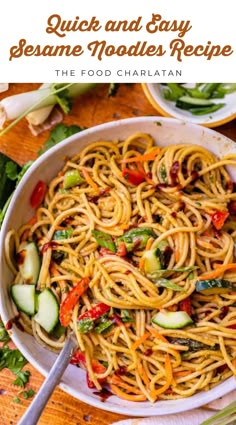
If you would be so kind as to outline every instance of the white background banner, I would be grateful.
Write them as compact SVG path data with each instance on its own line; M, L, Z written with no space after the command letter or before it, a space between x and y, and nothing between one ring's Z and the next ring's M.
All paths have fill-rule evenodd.
M205 0L146 0L120 0L116 2L109 0L87 0L82 2L77 0L53 0L37 2L30 0L7 0L2 6L0 16L0 82L7 82L160 82L193 82L197 81L222 82L236 82L236 48L234 0L217 1Z

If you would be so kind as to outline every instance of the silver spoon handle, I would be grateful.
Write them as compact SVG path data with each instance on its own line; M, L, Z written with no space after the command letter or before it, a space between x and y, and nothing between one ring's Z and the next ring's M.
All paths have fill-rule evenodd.
M43 384L38 393L25 413L18 424L19 425L36 425L49 399L58 383L66 368L77 346L77 344L73 335L68 337L68 338L64 346L52 368L49 374Z

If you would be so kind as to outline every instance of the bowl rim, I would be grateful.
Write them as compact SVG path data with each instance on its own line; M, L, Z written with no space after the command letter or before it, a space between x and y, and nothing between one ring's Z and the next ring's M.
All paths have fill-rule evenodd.
M141 83L142 88L146 97L150 103L161 115L165 117L179 119L165 110L158 102L151 92L149 86L150 83ZM212 128L216 127L221 126L235 119L236 119L236 112L229 115L229 116L216 121L208 122L195 122L195 123L190 120L189 121L187 115L185 120L191 122L196 125L201 125L208 128ZM183 114L183 118L184 120L184 116Z
M235 389L236 389L236 380L232 377L221 383L220 389L218 385L207 392L201 392L190 397L174 400L164 400L152 405L150 402L142 402L136 403L128 402L128 408L126 405L118 404L112 402L113 397L111 397L111 402L104 403L100 400L81 392L78 384L78 392L61 381L58 386L67 393L77 399L102 410L109 411L114 413L137 417L138 416L147 417L165 415L178 413L194 409L213 401ZM200 129L201 125L175 118L169 118L157 116L144 116L142 117L135 117L122 119L115 121L106 122L92 127L75 134L67 138L47 151L36 160L25 174L17 187L6 215L0 234L0 246L3 246L4 239L7 229L8 220L14 207L14 203L18 196L27 181L29 175L33 174L37 170L38 166L46 161L56 152L64 149L68 145L73 144L82 139L88 135L96 135L96 131L114 129L120 125L125 126L132 124L141 122L150 124L155 124L159 122L181 125L185 124L190 128L194 127ZM19 338L17 333L12 332L12 340L26 358L45 378L49 373L28 350L23 343L21 338ZM0 296L0 314L5 325L9 319L3 307L2 300ZM216 135L221 135L223 140L232 142L232 140L216 131L206 128L202 131ZM195 396L202 393L204 396L204 403ZM0 257L0 271L2 268L2 263L5 261L2 254ZM144 403L148 403L148 407L144 407ZM160 408L160 403L165 406Z

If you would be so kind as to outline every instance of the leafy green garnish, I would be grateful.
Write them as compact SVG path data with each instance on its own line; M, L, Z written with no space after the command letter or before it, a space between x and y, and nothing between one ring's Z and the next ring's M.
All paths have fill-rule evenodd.
M67 114L70 112L72 105L72 100L69 93L68 89L64 89L63 91L58 92L55 94L54 95L56 99L58 104L66 115ZM53 84L52 87L52 91L57 90L61 88L63 88L64 84Z
M66 126L65 124L61 123L57 124L51 132L49 137L42 148L41 148L38 153L39 157L41 155L49 149L68 137L81 131L85 129L76 125Z
M34 396L35 392L33 389L29 389L28 391L24 390L22 394L24 399L32 398Z
M0 349L0 370L6 368L10 369L13 373L17 375L17 373L21 371L21 370L27 363L27 361L23 356L18 349L11 349L7 346L5 346Z
M153 230L152 228L143 228L139 227L141 228L134 228L125 233L124 235L117 238L116 241L118 247L120 242L124 242L127 250L129 252L131 252L136 249L144 249L146 246L147 242L150 237L156 238L157 236Z
M26 370L27 371L20 371L16 373L15 373L17 377L15 381L13 383L14 385L22 387L25 387L26 383L28 383L30 375L30 371Z

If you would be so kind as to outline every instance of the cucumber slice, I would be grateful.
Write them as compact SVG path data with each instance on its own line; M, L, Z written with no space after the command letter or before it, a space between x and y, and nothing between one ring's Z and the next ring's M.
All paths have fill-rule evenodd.
M223 279L214 279L210 280L196 281L195 285L196 289L196 291L206 295L217 294L221 294L229 292L233 290L233 286L231 282L227 280Z
M161 263L159 257L157 257L156 253L156 249L152 249L154 250L149 250L144 253L142 258L144 259L144 273L147 275L157 271L161 269Z
M20 249L17 254L17 261L20 272L23 278L26 283L32 283L36 284L38 279L41 263L37 247L35 243L33 242L26 242L22 244L21 243Z
M29 284L17 284L11 286L11 296L19 311L21 311L31 316L34 315L35 311L35 285Z
M152 318L152 322L164 328L171 329L179 329L193 323L193 321L189 315L186 312L182 311L178 311L174 312L159 312Z
M55 296L51 290L47 288L39 294L38 299L38 311L34 317L33 317L36 322L47 332L49 333L53 331L59 320L59 305L57 300Z
M176 106L181 107L181 106L185 109L186 106L186 109L192 107L203 107L215 105L213 104L215 103L210 100L206 99L195 98L188 96L181 96L177 101Z

